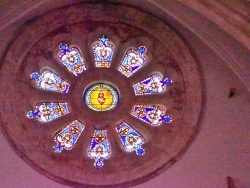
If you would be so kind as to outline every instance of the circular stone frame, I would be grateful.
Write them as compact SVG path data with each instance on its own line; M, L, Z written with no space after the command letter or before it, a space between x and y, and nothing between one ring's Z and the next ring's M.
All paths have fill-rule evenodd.
M116 186L131 186L147 181L172 165L183 155L198 133L200 126L199 122L203 102L202 95L202 86L198 64L192 56L190 50L177 34L162 21L151 15L140 10L122 5L94 4L81 4L53 11L37 19L25 26L8 51L2 64L0 72L0 84L4 92L0 93L2 104L0 111L1 117L0 121L3 133L15 152L31 166L44 175L58 182L74 187L93 186L111 187ZM117 45L111 69L96 69L90 64L94 62L90 52L84 54L89 70L82 76L78 78L71 76L65 72L65 79L70 80L72 91L67 95L57 95L32 88L29 77L30 70L47 67L47 59L51 60L55 57L57 46L62 40L77 44L76 36L89 37L82 40L85 45L78 44L82 51L87 51L92 48L88 40L94 41L103 31L107 32L109 37L114 34L111 40ZM115 84L119 89L127 103L121 101L117 106L117 110L112 110L97 115L89 109L82 110L82 92L84 87L97 80L106 80ZM55 99L61 101L69 101L72 113L48 124L40 124L36 121L27 119L25 115L28 110L33 107L36 101L46 100L51 101ZM160 95L156 98L148 97L141 99L135 97L131 85L135 82L152 73L153 70L170 75L173 79L174 83L164 95ZM133 104L140 103L153 103L157 102L164 105L173 118L173 122L169 125L162 125L158 127L153 127L129 116ZM149 64L135 75L128 80L113 67L120 62L119 57L123 56L125 50L132 45L137 47L142 44L148 47ZM126 153L120 149L114 127L126 119L137 130L141 132L146 139L145 148L147 153L143 156L137 156L133 153ZM52 148L55 144L52 136L70 120L74 120L80 113L86 127L73 150L55 154ZM114 151L110 159L106 160L103 168L96 170L93 166L93 160L89 159L86 153L94 128L99 129L108 128L109 132L111 147ZM56 68L60 64L54 60L50 67L57 72L63 72L63 67ZM46 36L55 36L53 42ZM42 60L37 56L41 55L45 56ZM103 29L98 29L97 25L101 25ZM142 39L136 42L135 38ZM73 40L69 39L74 34ZM127 116L123 116L126 111Z

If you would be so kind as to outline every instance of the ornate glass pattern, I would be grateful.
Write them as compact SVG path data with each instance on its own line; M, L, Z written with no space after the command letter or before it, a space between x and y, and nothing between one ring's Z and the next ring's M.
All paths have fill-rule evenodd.
M123 123L117 126L116 129L117 132L123 145L123 146L127 152L128 152L136 151L136 154L139 155L143 155L145 154L145 150L142 148L142 144L144 144L144 138L130 126L127 123L123 122Z
M36 106L35 110L34 111L30 111L27 113L27 117L31 119L37 118L38 120L38 121L46 123L58 118L69 113L70 112L67 103L43 103L41 104Z
M73 149L77 141L85 127L83 124L76 120L72 122L64 128L58 133L55 135L54 140L57 144L58 145L52 148L54 148L54 152L59 153L64 149L69 150Z
M146 105L135 105L133 108L132 112L131 114L135 117L153 126L159 126L162 122L169 123L172 121L172 118L168 115L165 116L165 110L164 108L160 106Z
M62 51L58 54L58 57L61 63L67 68L69 72L71 72L76 76L77 76L82 73L86 70L86 67L82 56L79 49L75 47L72 47L68 48L67 44L62 43L59 45L59 49Z
M166 90L166 86L169 85L171 85L172 81L171 79L167 78L166 78L163 80L161 76L157 74L155 75L154 75L134 85L133 86L135 94L136 95L144 95L157 94L162 93Z
M70 85L54 73L52 71L46 70L42 72L40 76L39 73L35 72L34 72L29 76L36 81L36 85L40 88L46 90L62 93L68 93Z
M119 95L116 89L109 85L103 83L99 83L94 85L85 91L84 100L90 109L97 111L106 111L110 110L114 108L118 102L119 98Z
M145 54L147 50L145 46L140 46L137 51L132 49L131 49L126 52L126 54L123 59L121 64L118 68L118 69L121 73L127 77L129 77L137 71L143 66L145 65L147 61L147 57Z
M115 108L120 98L120 96L117 88L108 84L96 82L86 89L82 96L84 103L91 109L95 111L107 111ZM70 123L65 124L63 128L59 130L53 137L56 144L53 148L55 153L60 153L64 150L72 150L76 144L85 127L80 121L75 120ZM48 123L71 112L67 103L63 102L45 102L41 103L37 103L34 110L27 112L26 116L31 119L36 119L42 123ZM109 159L111 155L111 148L107 134L107 130L95 130L92 137L90 144L87 151L90 158L95 160L94 165L97 169L104 166L104 160ZM135 151L136 155L142 156L146 153L143 147L145 140L142 135L125 122L114 127L123 147L126 152L131 152ZM134 106L130 114L142 121L153 126L158 126L164 123L168 123L172 122L171 116L165 114L165 107L158 105L149 105L139 104ZM41 89L65 94L69 92L70 85L66 81L51 70L44 70L39 73L34 71L30 76L34 81L37 87ZM60 51L58 54L58 58L63 65L72 73L76 76L80 75L86 70L85 61L81 53L80 49L74 46L69 46L62 42L59 46ZM137 49L131 48L127 50L117 70L128 78L138 71L147 63L148 59L146 54L147 50L146 46L141 46ZM160 73L155 74L146 78L133 85L135 95L138 96L163 93L167 88L167 86L172 84L172 80L168 78L163 79ZM101 35L98 41L94 42L92 46L96 68L102 72L99 68L110 68L112 59L114 54L115 46L112 42L108 41L107 35ZM95 70L93 73L96 75Z
M95 161L94 166L97 168L101 168L104 164L103 160L106 159L108 159L111 155L111 150L108 138L107 137L107 130L95 130L93 135L92 139L88 152L88 156L93 159L95 159Z
M94 43L93 47L92 45L94 56L95 62L95 66L98 67L109 68L111 64L112 59L115 47L113 43L109 42L108 41L108 37L105 35L101 35L99 38L99 42Z

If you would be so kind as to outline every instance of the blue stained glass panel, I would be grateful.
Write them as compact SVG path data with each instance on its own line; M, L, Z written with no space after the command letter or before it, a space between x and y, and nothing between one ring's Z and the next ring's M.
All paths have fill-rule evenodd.
M44 71L40 74L36 72L33 72L30 76L35 82L38 88L40 88L44 90L47 90L62 93L68 93L70 85L65 81L61 78L51 71L47 70Z
M104 164L104 159L108 159L111 155L111 150L108 138L107 137L107 130L95 130L92 138L90 146L88 152L88 156L93 159L95 159L95 161L94 166L97 168L101 168Z
M136 95L144 95L157 94L162 93L166 90L166 86L169 85L171 85L172 81L170 78L166 78L163 80L161 76L157 74L150 77L145 79L145 80L139 82L134 85L133 86L135 94Z
M64 149L69 150L73 149L73 148L75 145L85 127L84 125L77 120L76 120L72 122L64 128L58 133L55 135L54 140L57 144L58 145L52 148L54 148L54 152L59 153Z
M94 43L93 47L92 45L94 56L95 62L95 66L98 67L109 68L111 64L112 59L114 52L115 47L114 44L108 41L108 37L105 35L101 35L99 38L99 42Z
M145 54L147 50L145 46L140 46L137 51L132 49L128 50L125 55L122 61L122 62L118 68L118 69L121 73L127 77L129 77L132 75L145 65L147 61L147 57Z
M60 61L68 70L68 71L72 73L76 76L77 76L82 73L86 70L86 68L83 57L82 56L79 49L75 47L68 47L67 44L62 43L59 45L59 49L61 50L58 55L58 57Z
M137 118L144 122L153 126L158 126L163 122L167 123L171 123L172 121L172 120L171 116L167 115L165 115L165 110L162 106L144 105L135 105L132 110L131 115L132 115Z
M38 120L39 121L44 123L49 122L58 118L69 113L70 112L67 103L44 103L37 105L34 111L30 111L27 113L27 117L31 119L37 118Z
M123 123L117 126L116 129L117 132L119 136L123 146L127 152L137 151L136 152L136 154L139 155L143 155L145 154L145 150L142 148L142 144L144 144L144 138L136 131L130 126L127 123L123 122Z

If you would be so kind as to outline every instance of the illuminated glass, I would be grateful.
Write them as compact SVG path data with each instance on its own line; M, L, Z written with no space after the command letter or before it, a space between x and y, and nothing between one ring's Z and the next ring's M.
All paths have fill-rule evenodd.
M96 83L87 88L83 94L83 102L92 110L100 112L112 110L117 106L120 97L118 91L115 87L101 82L102 83ZM80 121L76 120L63 125L61 129L57 131L54 137L55 144L53 148L55 153L60 153L64 150L72 150L86 127ZM104 167L104 160L110 159L111 153L111 148L107 134L107 130L94 130L87 152L89 157L95 161L94 166L98 168ZM129 152L134 152L141 157L145 152L144 146L145 142L145 138L130 125L125 122L123 122L114 127L119 138L124 151ZM172 117L167 115L165 107L160 105L149 105L139 104L132 107L131 115L152 126L158 126L164 123L172 123ZM147 64L148 58L146 54L147 50L146 46L141 46L137 49L132 47L127 50L117 69L122 74L127 78L129 78ZM27 113L26 116L31 119L36 119L43 123L50 122L71 112L67 103L56 102L56 103L45 102L43 103L37 103L35 109ZM41 89L65 94L69 92L70 85L62 78L51 70L45 70L41 72L33 72L30 76L37 87ZM77 76L86 71L85 61L81 53L80 49L74 46L69 46L62 42L59 46L60 51L58 54L59 61L66 67L68 71ZM134 92L136 96L164 93L172 82L171 78L163 78L160 73L154 73L150 77L146 77L133 85ZM99 41L95 41L92 46L95 64L99 71L104 72L99 68L110 68L115 48L114 43L110 42L106 35L100 35ZM86 79L82 85L88 84ZM113 117L110 113L106 118Z
M108 159L111 155L111 150L108 138L107 137L107 130L95 130L92 138L90 146L88 152L88 156L93 159L95 159L95 161L94 166L97 168L101 168L104 164L104 159Z
M119 136L123 146L127 152L137 151L136 152L136 154L139 155L143 155L145 154L145 150L142 148L142 144L144 144L144 138L130 126L127 123L123 122L123 123L117 126L116 129L117 132Z
M96 84L87 89L84 96L84 100L88 107L93 110L98 111L107 111L113 109L117 104L119 100L119 95L116 89L109 85L103 83L100 83Z
M121 73L127 77L129 77L139 70L139 69L145 65L147 61L147 57L145 54L147 50L145 46L140 46L137 51L133 49L128 50L125 55L122 61L122 62L118 68L118 69Z
M155 75L154 75L134 85L133 86L135 94L136 95L144 95L157 94L162 93L166 90L166 86L169 85L171 85L172 81L171 79L167 78L166 78L163 80L161 76L157 74Z
M58 57L61 63L67 68L69 72L71 72L76 76L77 76L82 73L86 70L86 68L83 57L82 56L79 49L76 47L72 47L68 48L67 44L62 43L59 45L59 49L62 51L58 54Z
M38 120L38 121L46 123L58 118L69 113L70 112L67 103L43 103L41 104L36 106L35 110L34 111L30 111L27 113L27 117L31 119L37 118Z
M92 47L93 49L94 56L95 62L95 66L98 67L109 68L111 64L112 59L115 47L114 44L108 41L108 37L105 35L101 35L99 38L99 42L95 42Z
M158 126L163 122L167 123L171 123L172 121L172 120L171 116L167 115L165 117L165 110L162 106L144 105L135 105L133 108L132 112L131 114L135 117L139 119L144 122L153 126Z
M54 148L54 152L59 153L64 149L69 150L73 149L77 141L85 127L83 124L76 120L72 122L64 128L58 133L55 135L54 140L57 144L58 145L52 148Z
M61 78L51 71L47 70L46 70L42 72L41 75L36 72L33 72L30 76L35 82L38 88L40 88L46 90L62 93L68 93L68 92L70 85Z

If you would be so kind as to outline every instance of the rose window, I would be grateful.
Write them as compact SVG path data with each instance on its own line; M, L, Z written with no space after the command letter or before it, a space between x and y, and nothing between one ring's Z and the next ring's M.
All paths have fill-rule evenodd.
M159 19L140 10L118 4L89 4L84 3L77 5L55 10L24 25L21 31L7 50L0 68L0 84L3 92L0 92L1 105L0 112L0 118L3 133L16 153L33 168L53 180L74 187L94 186L108 187L112 186L127 187L146 181L173 165L185 152L195 138L199 130L199 122L202 104L202 86L197 62L188 46L168 25Z
M100 113L105 111L114 109L119 102L119 95L123 95L118 93L117 89L105 83L97 83L86 89L84 93L84 103L91 109ZM166 109L163 105L153 104L149 105L143 104L135 104L131 110L131 115L152 126L158 126L164 123L169 123L173 120L170 115L166 115ZM74 120L53 136L56 143L53 151L60 154L64 149L69 150L73 149L82 133L87 125L78 120ZM27 117L31 119L36 119L42 123L47 123L70 113L70 104L59 102L43 102L36 105L34 110L27 113ZM104 159L108 159L112 154L107 130L102 130L96 129L93 134L87 155L95 160L94 167L99 168L104 165ZM60 51L58 55L59 62L64 65L67 70L75 76L79 76L84 73L87 69L84 58L78 48L74 46L68 46L67 44L61 43L59 46ZM34 85L39 89L66 94L70 91L70 84L52 70L45 70L40 73L34 72L29 76L35 81ZM116 126L115 129L120 140L121 144L126 152L130 152L135 151L137 155L145 155L145 150L143 147L144 141L144 137L130 125L125 121ZM130 48L125 54L120 64L117 69L120 73L124 75L126 80L133 75L147 64L147 57L146 52L147 50L145 46L140 46L137 50ZM172 85L172 80L168 77L163 78L160 73L154 73L153 75L138 82L133 85L134 95L156 95L166 92L168 86ZM115 47L113 43L108 41L108 37L102 34L99 38L99 42L95 42L93 46L93 51L95 62L96 69L103 68L110 68Z

